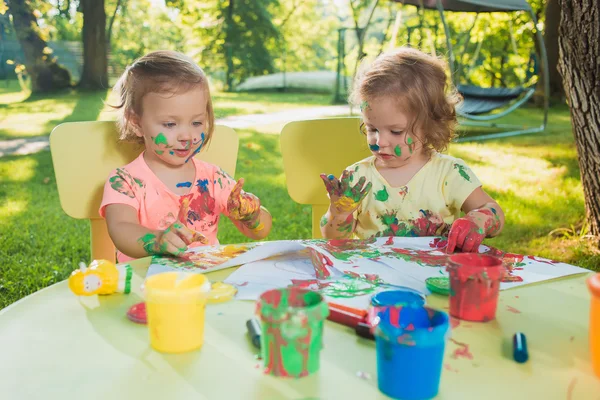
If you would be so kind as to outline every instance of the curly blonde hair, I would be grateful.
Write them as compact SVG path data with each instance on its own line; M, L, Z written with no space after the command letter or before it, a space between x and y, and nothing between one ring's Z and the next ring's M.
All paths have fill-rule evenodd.
M439 152L445 151L455 135L457 120L455 106L462 98L449 83L446 75L447 65L443 60L409 47L402 47L391 51L381 54L370 64L363 64L361 70L357 75L349 99L351 104L358 106L375 99L385 97L394 98L399 106L413 118L409 123L408 132L422 132L423 148L428 151L435 150Z
M117 82L113 89L119 97L121 103L111 106L117 110L117 123L119 130L119 139L125 141L143 143L143 138L137 136L131 120L133 115L142 116L142 98L149 93L184 93L193 88L199 86L204 89L208 100L206 110L208 127L204 144L205 149L209 143L214 131L214 113L208 80L203 70L190 58L179 52L164 50L148 53L135 61L132 65L128 66Z

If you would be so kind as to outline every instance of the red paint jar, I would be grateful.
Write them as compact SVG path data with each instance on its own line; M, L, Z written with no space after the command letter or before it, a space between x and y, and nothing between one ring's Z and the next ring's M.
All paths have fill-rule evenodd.
M450 315L463 320L485 322L495 319L500 283L505 273L505 268L501 259L492 256L473 253L462 253L450 256L447 268L450 279Z

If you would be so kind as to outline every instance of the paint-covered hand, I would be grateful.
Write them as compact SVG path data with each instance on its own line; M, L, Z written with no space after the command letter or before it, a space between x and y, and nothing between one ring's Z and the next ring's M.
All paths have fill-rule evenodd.
M460 249L464 252L478 252L479 247L486 236L486 232L484 228L479 226L475 221L468 217L463 217L454 221L448 235L447 253L452 253L456 248Z
M357 210L362 201L371 189L373 183L370 182L365 185L366 177L361 177L356 184L352 185L353 176L351 171L344 170L340 179L337 179L335 176L322 174L320 175L326 187L330 200L331 206L331 210L343 215L350 214Z
M193 231L177 220L165 230L155 235L150 233L143 236L139 241L142 243L143 247L149 255L158 254L169 254L179 256L185 252L191 243L209 244L207 240L201 233Z
M241 177L237 182L230 194L227 203L227 208L230 218L240 222L252 229L258 225L261 209L260 199L252 193L245 192L242 188L245 180Z
M480 245L485 237L497 234L501 228L501 223L500 218L495 208L486 206L470 211L465 217L457 219L453 224L448 235L448 241L447 252L453 252L456 247L461 248L463 252L477 252Z

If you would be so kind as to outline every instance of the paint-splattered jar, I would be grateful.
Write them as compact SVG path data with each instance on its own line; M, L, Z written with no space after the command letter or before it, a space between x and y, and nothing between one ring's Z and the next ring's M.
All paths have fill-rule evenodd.
M473 253L463 253L450 256L447 268L450 280L450 315L463 320L483 322L495 319L500 283L506 271L501 259L492 256Z
M261 317L262 325L261 346L265 369L265 373L276 376L291 377L303 377L318 371L320 364L320 351L322 347L323 324L329 313L327 304L319 293L297 288L268 290L262 294L257 302L257 314Z
M600 272L588 278L587 283L591 293L590 324L589 331L590 349L590 357L593 369L596 375L600 378Z
M378 314L378 323L374 330L376 342L378 386L380 391L392 398L408 400L427 399L435 397L438 393L443 361L445 345L450 333L449 318L446 313L426 307L411 307L401 306L387 308Z

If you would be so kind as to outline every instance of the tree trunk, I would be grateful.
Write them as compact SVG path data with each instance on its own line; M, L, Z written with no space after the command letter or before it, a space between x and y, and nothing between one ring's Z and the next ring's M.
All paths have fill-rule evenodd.
M17 37L23 50L25 58L25 66L31 82L31 89L32 93L36 93L49 92L66 88L71 86L71 79L69 71L57 63L46 43L43 39L36 19L30 6L29 1L23 0L11 0L9 9L13 19L13 23Z
M117 13L118 13L120 8L121 8L122 0L118 0L116 5L112 16L109 22L109 25L107 30L106 41L109 50L112 46L112 32Z
M364 52L364 43L366 36L366 32L369 27L375 11L380 0L373 0L373 4L369 13L368 18L363 28L359 28L359 12L356 12L354 8L352 8L354 19L355 27L355 31L357 36L358 44L358 50L357 57L354 68L353 73L353 78L357 74L359 65L362 60L366 55ZM353 7L351 1L350 3L351 7Z
M106 28L106 15L105 11L104 0L81 0L81 8L83 15L83 28L82 32L83 46L83 70L79 86L84 88L97 89L104 89L108 88L108 68L107 51Z
M234 0L229 0L229 3L227 7L226 22L226 35L225 44L226 72L226 90L231 92L233 84L233 74L234 70L233 61L233 51L232 47L233 39L233 26Z
M547 51L549 71L550 97L563 102L565 94L563 89L561 77L558 70L559 55L558 44L558 33L561 12L558 0L548 0L545 12L545 17L544 40ZM538 86L543 89L543 82L541 78Z
M587 214L591 232L599 238L600 232L600 87L598 83L600 79L600 3L596 0L559 0L560 7L562 12L559 31L559 71L563 78L564 89L570 106L573 130L577 148Z

